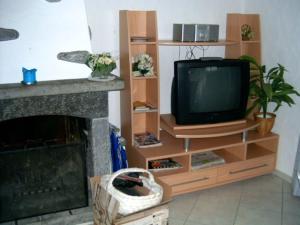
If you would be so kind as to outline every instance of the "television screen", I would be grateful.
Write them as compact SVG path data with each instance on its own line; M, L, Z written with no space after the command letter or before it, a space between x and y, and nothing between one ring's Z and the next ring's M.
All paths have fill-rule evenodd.
M188 78L188 82L189 110L191 113L204 112L215 112L226 111L234 109L238 109L240 104L240 94L241 78L240 71L239 67L223 67L207 66L209 67L197 68L192 68L188 71L189 75Z
M172 92L171 105L172 113L175 117L176 123L181 125L190 124L198 124L224 122L228 121L241 119L245 117L246 108L247 104L249 87L250 68L248 62L243 61L236 59L224 59L222 60L186 60L176 61L174 64L174 76L172 86Z

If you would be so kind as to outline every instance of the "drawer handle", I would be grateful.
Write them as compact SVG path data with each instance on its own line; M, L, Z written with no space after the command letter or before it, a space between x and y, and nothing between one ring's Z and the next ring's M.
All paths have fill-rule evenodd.
M268 166L268 164L264 164L254 167L244 169L236 171L230 171L229 174L233 174L242 173L243 172L252 170Z
M195 180L182 183L172 185L172 186L176 186L184 184L188 184L196 182L208 180L210 178L208 177L205 177Z

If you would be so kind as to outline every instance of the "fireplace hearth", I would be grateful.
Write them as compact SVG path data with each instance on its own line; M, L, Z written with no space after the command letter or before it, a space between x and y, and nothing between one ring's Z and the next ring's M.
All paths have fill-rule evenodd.
M83 132L83 122L80 118L76 118L61 116L37 116L5 121L0 123L0 175L1 179L0 188L0 222L49 213L63 210L67 210L87 206L88 202L86 168L86 142Z

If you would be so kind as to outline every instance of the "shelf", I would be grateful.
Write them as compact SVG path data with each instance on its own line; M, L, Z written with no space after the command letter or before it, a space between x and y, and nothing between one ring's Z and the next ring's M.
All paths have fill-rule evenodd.
M218 46L235 45L239 43L237 41L233 41L221 40L217 42L178 42L170 40L159 40L158 43L158 45L163 46Z
M133 76L133 79L136 80L142 80L153 79L157 79L157 76L156 75L153 75L149 76L140 76L136 77L138 76Z
M258 132L254 131L249 131L248 135L247 144L254 143L255 141L255 143L268 140L277 139L278 139L279 135L278 134L270 133L264 136L261 136Z
M147 113L158 112L158 109L150 109L146 110L133 110L133 113L136 114L143 113Z
M166 115L161 116L161 127L168 132L173 136L176 138L208 138L226 136L242 133L245 131L252 129L260 125L256 122L252 120L248 120L244 123L228 126L221 126L217 125L216 127L212 127L195 129L174 129L175 126L176 128L175 120L167 119L170 116L166 114Z
M146 148L136 148L137 151L145 158L150 161L150 160L166 158L172 158L178 156L182 156L186 155L186 154L183 149L183 145L182 140L174 138L164 131L162 131L160 135L160 141L162 142L162 146Z
M140 41L131 41L130 44L133 45L155 45L158 43L154 41L144 41L146 42Z
M161 131L160 139L163 145L162 146L147 148L136 148L144 158L146 158L149 160L165 158L170 158L178 156L183 156L189 154L193 154L201 152L210 151L229 148L236 146L243 146L242 140L240 135L235 135L228 137L221 137L205 139L196 139L191 142L190 148L189 152L185 152L183 146L183 140L173 137L165 131Z
M243 44L260 44L260 41L258 40L251 40L247 41L242 41Z

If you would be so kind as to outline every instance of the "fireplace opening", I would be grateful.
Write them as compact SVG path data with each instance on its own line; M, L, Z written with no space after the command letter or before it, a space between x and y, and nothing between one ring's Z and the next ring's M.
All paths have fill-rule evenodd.
M0 222L2 222L40 215L60 211L88 206L87 176L86 169L86 139L83 131L85 128L85 119L81 118L64 116L35 116L4 121L0 123Z

